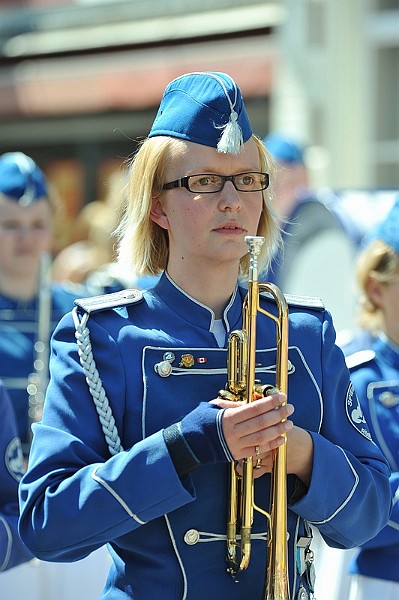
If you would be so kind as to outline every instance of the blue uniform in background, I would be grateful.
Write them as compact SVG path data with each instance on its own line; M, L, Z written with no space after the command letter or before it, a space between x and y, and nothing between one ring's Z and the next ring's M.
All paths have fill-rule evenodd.
M18 432L22 442L25 454L29 447L31 434L28 413L28 403L29 396L27 390L29 376L34 370L35 351L34 346L38 338L39 304L38 296L27 302L18 301L0 294L0 375L9 393L16 417ZM51 333L63 315L70 311L77 296L77 292L58 284L52 284L51 289L52 300L50 332Z
M388 523L379 534L361 547L350 568L350 572L376 578L399 582L398 558L399 554L399 348L383 336L373 340L371 349L360 352L348 357L348 364L351 368L351 375L354 386L371 430L373 439L388 459L392 472L390 479L392 494L394 500L392 513Z
M18 494L18 485L23 474L24 462L20 440L18 436L15 418L9 397L1 381L0 382L0 474L0 571L4 571L30 560L33 556L20 539L17 528L19 515Z
M179 421L203 401L211 401L226 384L226 347L219 347L213 333L214 313L183 292L164 274L154 289L144 291L139 299L104 297L81 303L80 315L91 315L80 335L90 334L90 345L86 344L81 360L91 364L91 352L97 369L90 378L92 397L79 359L72 314L62 318L52 340L51 375L42 422L33 426L34 436L28 471L21 484L21 537L39 558L52 561L76 561L108 542L113 562L103 599L184 600L261 598L263 588L266 559L266 518L255 513L250 567L234 582L226 571L226 514L228 465L220 462L201 466L179 479L161 430ZM389 468L377 446L372 442L365 422L356 418L361 413L341 351L334 344L335 334L330 315L319 302L310 307L299 300L290 302L288 399L295 407L293 423L310 431L314 445L313 473L309 489L304 489L295 476L288 476L289 578L292 598L309 589L309 571L305 569L298 541L308 538L308 522L319 529L327 543L338 548L354 547L375 536L388 520L390 505ZM274 383L276 357L275 326L271 319L261 317L258 321L257 376L264 383ZM244 290L238 287L222 317L227 332L241 327ZM266 475L255 481L256 503L268 510L270 478ZM262 298L263 308L276 312L273 301ZM122 447L117 454L111 451L119 434ZM368 519L357 517L360 503Z
M74 299L83 291L72 291L59 284L51 284L50 267L50 249L46 245L36 247L36 253L27 257L30 261L34 255L36 260L28 264L31 269L30 273L34 274L37 266L37 278L38 290L34 296L36 286L31 288L31 299L25 300L30 295L24 290L15 289L15 293L10 297L0 292L0 375L10 396L16 418L18 433L22 443L24 453L28 454L31 437L30 429L28 384L30 375L38 370L34 363L39 354L37 342L48 348L49 338L60 318L72 308ZM46 176L32 158L21 152L9 152L0 156L0 197L5 208L6 221L1 226L8 232L18 233L23 225L30 224L24 235L32 235L40 223L45 241L50 233L50 222L45 219L47 212L33 213L37 221L33 221L29 211L34 209L36 203L45 202L48 206L48 216L50 220L51 210ZM47 371L48 353L41 348L40 353L44 367L41 371L46 380L41 387L44 393L47 382ZM13 273L11 279L16 276L23 287L24 279L19 273ZM17 209L10 220L8 204ZM9 264L1 275L7 281ZM15 288L5 285L2 279L2 291ZM35 237L31 243L37 244L39 238Z

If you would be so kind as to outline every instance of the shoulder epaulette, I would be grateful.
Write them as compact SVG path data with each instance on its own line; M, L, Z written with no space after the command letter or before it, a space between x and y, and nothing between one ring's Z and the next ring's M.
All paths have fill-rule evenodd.
M324 310L325 306L321 299L317 297L283 294L289 306L294 306L314 309L317 310ZM267 298L274 300L272 294L268 292L262 292L261 295L262 297Z
M354 353L346 357L345 359L348 369L353 369L359 366L361 366L373 360L375 356L375 351L368 349L364 349L366 350L361 350Z
M143 299L143 295L141 291L136 289L127 289L112 293L79 299L75 300L74 304L89 314L118 307L131 305L139 302Z
M288 305L310 308L318 310L324 310L325 306L322 300L318 297L284 294Z

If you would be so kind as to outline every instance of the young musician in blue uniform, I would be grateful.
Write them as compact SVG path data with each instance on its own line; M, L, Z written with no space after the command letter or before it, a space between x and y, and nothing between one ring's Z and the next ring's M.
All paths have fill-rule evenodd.
M290 597L304 599L312 597L313 573L310 526L317 527L330 545L344 549L365 542L387 524L390 508L389 469L382 454L370 438L366 424L353 419L351 408L357 403L341 351L334 344L335 335L330 316L319 301L292 300L289 307L288 405L284 394L278 392L250 403L237 403L217 396L227 382L227 334L242 327L242 306L246 288L236 283L239 275L247 285L249 256L245 237L258 234L266 239L258 261L266 264L280 235L267 189L273 165L263 144L253 133L238 86L227 74L206 72L185 74L168 84L149 135L142 144L130 166L130 200L120 228L119 261L140 274L163 274L155 287L142 292L130 291L78 301L76 310L62 319L52 339L51 375L41 423L33 426L34 437L28 470L20 486L21 517L19 530L25 543L40 558L51 561L76 561L107 543L113 560L103 599L177 600L262 598L266 560L267 518L255 511L249 567L235 578L228 574L226 561L227 483L231 460L253 459L256 504L268 510L272 453L288 439L288 558ZM258 318L256 378L272 386L276 380L276 340L274 320L262 315ZM261 297L262 308L274 313L277 305L269 297Z
M18 532L19 507L18 502L18 485L24 471L24 463L21 444L17 431L15 417L9 396L2 382L0 380L0 411L1 415L0 424L0 544L0 571L4 571L30 560L33 556L20 539Z
M387 457L392 471L390 482L394 500L392 513L388 523L379 534L361 547L350 568L353 577L350 600L396 600L399 596L399 572L398 568L399 554L399 196L388 216L372 233L366 246L359 257L357 277L362 295L360 305L359 324L372 335L373 341L370 349L358 352L348 357L347 361L351 369L352 380L374 440Z
M29 394L27 390L29 383L29 376L35 372L35 360L39 360L36 366L48 361L45 357L50 335L61 317L72 308L76 293L61 284L52 284L47 257L51 254L53 240L54 208L51 203L46 179L42 171L31 158L20 152L9 152L0 157L0 374L9 393L16 416L19 434L26 454L30 444L30 427L28 414ZM35 389L45 385L46 369L42 368L40 375L43 379ZM37 394L32 389L31 398L37 399ZM45 332L43 341L41 331ZM42 346L35 346L38 341Z

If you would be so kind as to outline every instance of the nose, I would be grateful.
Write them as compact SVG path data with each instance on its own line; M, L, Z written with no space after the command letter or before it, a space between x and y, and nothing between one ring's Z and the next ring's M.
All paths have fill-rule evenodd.
M241 195L235 187L232 181L225 181L224 185L222 189L219 193L219 206L221 210L226 210L237 211L241 209L242 203Z
M16 231L18 236L20 237L24 237L25 238L30 236L34 231L34 230L31 226L27 225L23 225L21 224L17 229Z

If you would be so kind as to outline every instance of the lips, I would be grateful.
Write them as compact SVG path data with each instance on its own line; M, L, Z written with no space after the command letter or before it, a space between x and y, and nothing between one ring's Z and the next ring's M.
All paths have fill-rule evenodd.
M241 233L245 231L243 227L240 224L236 223L227 223L220 226L216 228L215 227L215 231L220 231L225 232L223 231Z

